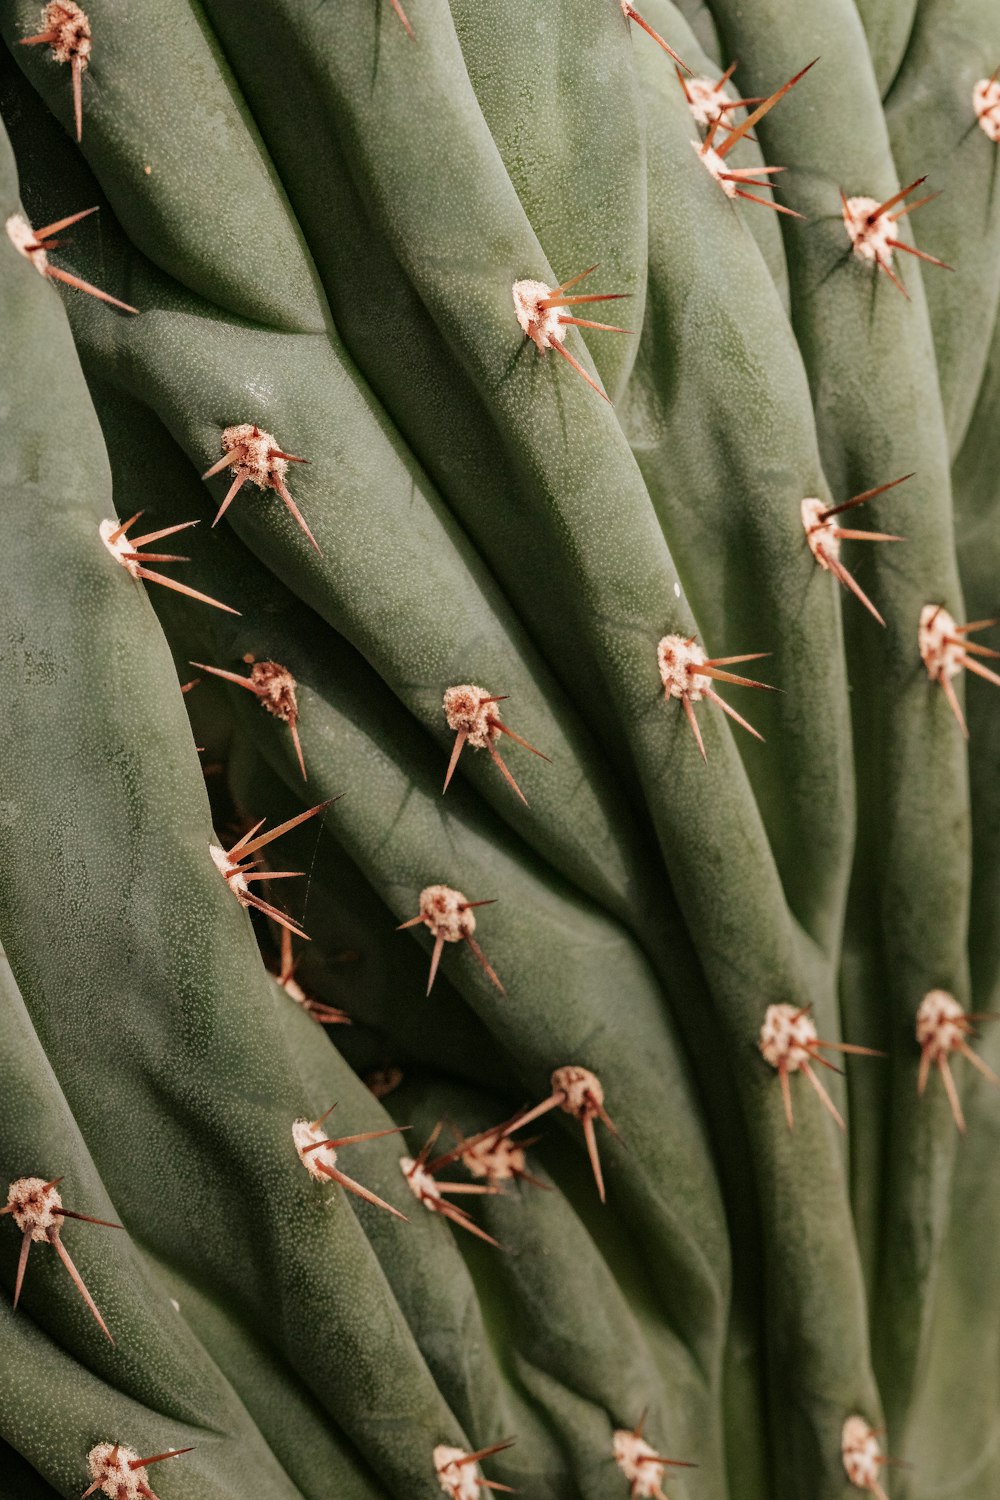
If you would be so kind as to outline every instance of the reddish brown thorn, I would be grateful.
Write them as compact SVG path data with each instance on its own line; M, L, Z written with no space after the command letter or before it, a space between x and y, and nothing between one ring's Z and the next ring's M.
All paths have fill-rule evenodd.
M701 757L707 764L707 757L702 736L693 705L689 694L684 693L681 700L684 710L696 740Z
M568 316L561 316L558 322L563 326L573 326L594 329L602 331L611 331L630 334L631 330L627 330L616 325L608 325L600 322Z
M218 524L237 495L250 476L246 473L236 475L212 523L213 528Z
M824 551L823 555L830 570L840 583L851 591L880 624L884 627L886 622L869 597L842 563L831 554Z
M321 552L319 545L287 488L282 481L277 481L274 486L289 511L306 536L317 553Z
M915 247L894 238L889 238L886 242L889 246L898 251L902 251L941 268L953 271L954 267L935 257Z
M416 40L414 31L404 11L400 0L390 0L393 10L403 25L407 33L412 40Z
M757 195L748 192L738 187L734 196L768 207L781 214L803 220L804 215L772 200L767 200Z
M749 115L741 123L735 127L717 149L717 154L724 158L736 143L766 115L797 83L818 61L818 56L795 75L779 89L769 96Z
M73 274L61 268L48 264L45 268L46 275L131 314L139 314L139 309L123 302Z
M838 505L826 508L820 514L820 520L824 522L845 511L861 505L894 488L915 476L915 470L893 480L855 495Z
M147 1467L153 1464L194 1451L194 1447L190 1446L178 1450L172 1449L153 1456L129 1461L129 1467L133 1472L141 1467Z
M28 1258L32 1242L32 1236L30 1230L23 1234L17 1269L13 1302L13 1309L17 1309L23 1285Z
M965 739L969 740L969 735L967 725L956 695L951 679L945 675L938 679L941 685L948 703Z
M810 1063L804 1061L801 1065L801 1070L804 1074L815 1091L824 1107L842 1131L846 1133L846 1124L823 1085L813 1071Z
M691 69L668 44L665 40L634 8L629 0L622 0L622 8L627 18L635 23L669 55L677 65L685 71L691 73Z
M497 731L506 735L519 745L545 761L551 764L551 758L546 755L522 737L498 720L494 720L494 726ZM499 699L490 701L503 701Z
M702 689L703 696L714 702L730 717L761 743L765 743L764 737L735 710L710 688Z
M489 979L502 995L506 993L503 985L478 944L472 936L468 935L464 939Z
M564 358L589 385L609 404L613 404L611 400L595 381L591 378L580 364L565 348L562 344L555 342L550 346Z
M888 199L882 202L872 209L867 216L867 222L871 224L888 210L904 200L912 190L926 181L926 174L913 181L909 186L900 190Z
M136 576L156 583L228 613L239 615L239 611L203 593L155 571L149 570L144 567L138 567Z
M95 1217L82 1214L64 1208L60 1206L51 1210L59 1216L114 1229L123 1230L124 1226L115 1222L105 1221Z
M73 1261L58 1235L56 1235L50 1240L81 1296L107 1339L113 1344L115 1342L106 1325L104 1320Z
M895 213L888 216L889 220L894 223L907 215L939 197L941 192L933 192L901 208Z
M406 1215L365 1187L336 1168L328 1166L325 1162L317 1162L317 1169L346 1190L377 1207L383 1209L404 1222L409 1222Z
M447 770L442 793L446 792L456 769L462 750L466 742L468 735L466 731L458 731Z
M241 860L254 853L285 833L333 805L340 797L333 797L320 803L282 823L265 834L261 835L247 843L242 842L228 853L232 854L236 848L241 848Z
M491 757L505 779L523 804L527 806L527 800L509 769L493 743L492 739L488 739L486 747ZM447 789L447 779L445 785Z
M548 297L540 300L538 304L540 309L546 310L568 306L593 303L608 300L626 300L631 294L582 294L570 296L552 294Z
M938 1055L937 1061L955 1123L960 1133L964 1135L966 1131L966 1124L947 1056L943 1053Z
M34 231L36 241L41 242L50 240L52 236L69 227L98 211L98 207L94 206L88 209L82 210L58 220L44 227Z

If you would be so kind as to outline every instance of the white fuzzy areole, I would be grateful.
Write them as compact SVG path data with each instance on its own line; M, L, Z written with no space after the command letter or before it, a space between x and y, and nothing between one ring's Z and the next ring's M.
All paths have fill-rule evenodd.
M525 1171L526 1161L524 1150L507 1137L491 1137L468 1146L461 1154L462 1162L474 1177L497 1181L514 1179Z
M273 454L273 450L280 450L281 446L273 435L251 423L243 423L226 428L221 435L221 443L224 453L232 455L231 472L247 477L260 488L273 487L274 480L283 480L287 470L287 460Z
M704 691L711 687L711 680L706 674L697 672L697 668L705 662L706 654L698 643L676 634L662 637L657 646L657 661L666 696L680 699L687 695L692 702L700 701Z
M980 127L990 140L995 143L1000 143L1000 80L993 78L979 80L974 86L972 100L975 113Z
M837 527L835 518L823 519L823 514L826 509L825 502L817 498L811 497L802 500L800 514L810 551L817 562L824 570L829 570L829 559L839 559L841 540L836 534Z
M708 126L720 113L724 105L734 102L734 98L724 86L720 88L713 80L701 77L688 77L684 84L688 106L696 123L702 126Z
M705 167L727 195L731 198L736 198L738 183L732 180L727 180L721 175L729 170L723 157L711 147L706 148L702 141L691 141L692 147Z
M816 1045L818 1038L816 1028L809 1014L798 1007L787 1004L772 1004L767 1008L759 1039L759 1049L766 1062L776 1068L783 1063L789 1072L795 1072L812 1059L810 1048Z
M879 207L879 200L863 196L846 198L842 214L844 225L852 243L854 253L859 259L891 266L893 258L893 247L887 242L896 236L896 227L890 216L884 213L869 218Z
M853 1415L845 1421L842 1431L842 1460L845 1472L850 1482L859 1489L871 1491L881 1480L881 1450L877 1437L868 1423L861 1416Z
M595 1074L579 1066L569 1065L555 1070L551 1076L553 1092L561 1095L560 1106L565 1112L579 1118L596 1113L604 1102L604 1090Z
M327 1138L322 1127L305 1119L297 1119L292 1126L292 1135L299 1158L302 1164L313 1178L319 1181L328 1182L329 1178L320 1168L320 1162L328 1168L335 1168L337 1160L337 1154L334 1146L328 1145L306 1152L308 1148Z
M645 1500L658 1494L665 1476L666 1466L657 1456L654 1448L633 1430L621 1429L614 1432L612 1443L615 1462L632 1486L631 1500Z
M15 248L21 255L30 260L40 274L45 275L47 264L47 253L36 237L33 228L23 215L16 213L6 219L5 226L7 234Z
M918 632L918 641L920 654L930 678L935 681L953 678L962 671L961 657L965 649L960 637L956 637L956 623L953 616L942 606L926 605L921 610Z
M111 519L100 522L99 535L106 548L120 565L134 578L138 579L141 562L126 555L133 550L132 544L123 532L113 541L114 534L120 530L121 521Z
M464 1450L446 1445L437 1445L432 1453L436 1473L443 1492L454 1500L478 1500L480 1473L477 1463L461 1463L467 1456Z
M443 1200L443 1196L434 1178L422 1165L418 1166L414 1159L404 1155L400 1160L400 1169L413 1195L424 1206L432 1210L436 1209Z
M44 1178L26 1177L13 1181L8 1188L7 1206L18 1229L24 1234L30 1234L33 1242L49 1241L58 1233L62 1223L62 1216L55 1211L62 1207L62 1200L56 1188L47 1184Z
M967 1042L967 1031L963 1025L965 1014L962 1007L952 994L942 989L933 989L925 995L918 1008L916 1018L916 1040L923 1047L929 1048L932 1059L936 1059L958 1049Z
M248 888L247 882L241 873L238 866L222 848L210 843L208 847L213 862L219 872L236 895L247 892Z
M467 743L475 749L484 749L498 732L494 726L500 716L497 710L497 704L484 701L493 696L484 689L474 684L459 684L446 690L443 699L443 708L449 728L467 736Z
M258 693L258 700L267 711L284 722L289 722L297 718L296 681L288 669L273 661L262 661L252 664L250 679Z
M553 295L554 290L538 280L524 279L513 283L512 294L516 318L522 330L535 344L539 351L543 353L554 345L565 342L567 327L560 322L561 309L556 307L545 309L540 306L541 302Z
M100 1487L100 1492L114 1500L143 1500L142 1491L143 1487L149 1488L149 1479L145 1468L141 1466L133 1470L129 1466L141 1457L136 1450L127 1446L101 1443L94 1446L88 1454L88 1463L91 1479Z
M55 38L50 45L50 53L54 61L64 63L79 60L82 69L86 69L92 49L91 28L88 16L73 0L53 0L44 7L42 14L42 31L55 33Z
M444 885L431 885L421 891L419 900L420 914L434 936L448 942L457 942L473 934L476 927L475 917L464 894Z

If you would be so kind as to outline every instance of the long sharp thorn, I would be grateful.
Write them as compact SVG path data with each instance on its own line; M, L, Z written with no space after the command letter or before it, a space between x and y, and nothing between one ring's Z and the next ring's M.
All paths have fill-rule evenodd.
M153 1464L173 1458L194 1451L194 1447L190 1446L179 1450L173 1449L148 1457L129 1461L129 1467L133 1472L141 1467L147 1467Z
M810 1055L812 1060L825 1068L842 1076L846 1076L843 1070L837 1067L831 1062L821 1056L821 1054L810 1049Z
M630 19L642 29L672 58L674 62L690 74L692 70L668 44L665 40L630 4L627 12Z
M702 736L693 704L688 693L683 693L682 698L682 704L689 723L695 737L699 752L703 761L707 763L707 757Z
M212 523L213 528L218 524L242 487L247 482L249 475L244 472L236 475Z
M269 881L287 878L302 878L306 872L286 872L265 870L259 872L243 873L244 881Z
M506 993L504 987L475 939L466 934L465 940L487 976L502 995Z
M113 1344L115 1342L106 1325L104 1320L66 1248L59 1237L55 1236L51 1242L54 1246L73 1282L106 1338Z
M306 536L317 553L321 555L321 550L304 518L287 488L283 482L278 481L275 486L278 493L293 517Z
M850 572L844 566L839 560L824 550L823 554L831 571L841 584L851 591L882 626L885 627L885 620Z
M825 522L834 516L868 502L876 497L914 477L915 470L898 478L881 485L857 494L838 505L830 507L821 512L820 520Z
M478 1226L469 1216L465 1214L455 1205L446 1202L442 1200L437 1211L457 1225L498 1249L502 1248L496 1239Z
M424 1167L434 1145L439 1137L444 1124L444 1121L439 1121L435 1126L431 1134L425 1142L415 1162L415 1167Z
M509 769L493 743L492 739L487 739L487 748L494 762L512 789L525 806L528 806L527 800Z
M724 180L740 182L750 181L750 185L758 185L752 180L761 175L779 173L788 170L783 166L756 166L752 167L735 168L729 171L720 173L720 177Z
M572 296L551 296L538 302L539 307L545 310L568 306L593 303L609 300L624 300L631 294L581 294Z
M23 1234L21 1247L18 1262L13 1301L13 1309L17 1308L22 1290L27 1263L32 1241L30 1231Z
M239 611L217 600L178 581L141 566L138 570L138 576L156 583L228 613L239 615Z
M113 544L120 540L127 533L129 529L141 516L143 512L141 511L136 513L126 521L120 523L118 527L111 533L108 539L109 543Z
M435 937L430 966L426 995L430 994L435 980L443 950L445 938L440 934Z
M882 1050L860 1045L820 1040L817 1045L845 1054L884 1058L888 1057L888 1053Z
M326 800L282 823L268 832L259 836L243 846L241 858L251 855L287 832L330 807L338 798L334 797Z
M81 1500L87 1500L101 1488L103 1481L97 1480L86 1490L82 1493Z
M729 134L717 149L717 154L723 158L741 138L763 118L818 61L818 56L773 94L769 96Z
M82 142L82 82L83 60L78 56L74 56L71 64L73 101L74 105L74 118L77 143Z
M707 658L704 665L714 667L724 667L754 660L767 658L774 653L768 652L756 652L719 658Z
M1000 676L964 652L959 659L965 667L995 685L1000 686Z
M250 892L243 892L241 896L241 904L249 905L285 928L295 936L307 941L311 941L308 935L295 920L291 918L277 907L264 901Z
M421 913L416 916L398 925L396 929L398 931L408 929L425 922L425 918Z
M716 703L724 712L760 742L764 743L764 737L724 700L711 689L703 689L703 695Z
M938 680L941 685L948 703L965 739L968 740L969 736L967 725L956 695L951 679L946 676L941 676Z
M803 1062L802 1071L819 1097L822 1104L834 1120L842 1132L846 1133L846 1126L843 1118L817 1076L808 1062Z
M453 776L468 736L466 731L459 731L456 736L445 778L442 795L446 792Z
M58 40L58 34L53 31L49 31L26 38L20 39L20 45L52 44Z
M679 65L675 64L675 69L676 75L684 93L686 101L690 107L693 102L692 96L690 92L682 70Z
M403 1133L412 1127L403 1126L359 1133L340 1138L331 1138L311 1145L305 1149L305 1154L327 1147L339 1148L348 1145L360 1143L398 1133Z
M129 551L121 554L123 558L133 562L139 562L144 564L152 562L162 563L169 562L191 562L190 557L172 554L156 554L133 551Z
M45 267L45 274L87 294L129 313L138 315L139 309L128 304L121 300L116 298L69 272L50 264Z
M960 1133L964 1135L966 1131L966 1124L947 1056L942 1053L937 1057L938 1064L955 1123Z
M334 1101L323 1113L317 1120L313 1122L312 1128L317 1129L321 1127L329 1116L337 1106L337 1101ZM313 1149L311 1147L307 1149Z
M614 405L606 394L562 344L555 342L550 346L565 359L574 369L609 405Z
M876 264L886 275L907 301L911 300L909 294L900 280L893 271L890 265L876 256Z
M561 1101L561 1096L553 1095L537 1105L515 1116L503 1132L503 1136L509 1136L526 1125L557 1107Z
M707 663L703 663L695 669L699 673L714 679L733 684L745 686L768 691L780 691L773 685L767 684L732 673L712 666Z
M460 1467L472 1463L479 1462L500 1452L505 1451L515 1444L516 1438L508 1438L466 1455L456 1461L456 1466Z
M492 904L497 904L499 898L488 898L472 902L466 901L459 908L463 911L486 906Z
M189 664L229 682L242 687L259 696L261 689L248 678L240 674L205 664L191 661Z
M996 617L991 619L984 619L955 626L955 632L960 635L977 632L983 629L997 625L1000 621L1000 617Z
M595 264L566 281L558 286L551 289L550 294L565 292L571 287L577 284L591 275L598 267L599 262Z
M928 1079L931 1059L931 1047L926 1044L922 1047L917 1086L918 1096L922 1097L925 1091Z
M790 1082L786 1063L782 1060L779 1064L778 1069L787 1126L790 1132L794 1130L794 1120Z
M130 537L129 541L132 548L137 549L171 535L190 528L199 524L198 520L191 520L183 523L179 523L138 537Z
M955 267L915 247L896 239L889 239L885 242L896 250L904 252L931 264L950 271L954 271Z
M612 331L625 334L633 332L616 325L608 325L600 322L568 316L561 316L558 321L563 326L572 326L603 331Z
M225 468L239 464L239 450L233 449L228 451L207 470L200 476L204 480L213 477Z
M503 1195L501 1188L495 1185L486 1185L449 1181L438 1180L438 1188L440 1192L450 1195L482 1195L499 1196Z
M843 528L835 528L835 534L839 539L860 541L901 542L906 540L900 535Z
M994 1086L1000 1087L1000 1078L983 1060L973 1049L963 1042L958 1047L964 1057Z
M53 235L98 211L96 205L63 218L34 231L36 240L40 241L47 240Z
M63 1217L114 1229L122 1230L125 1226L111 1221L105 1221L95 1217L80 1213L60 1207L53 1210L53 1212Z
M926 175L915 180L908 186L881 203L868 214L867 221L872 223L889 209L906 198L911 191L926 181Z
M891 222L896 222L910 213L932 201L940 196L940 191L935 191L913 202L902 207L896 212L888 216Z
M736 188L736 196L769 208L781 214L800 219L806 217L799 212L791 209L773 200L767 200L757 195L747 192L741 188Z
M263 825L266 820L262 818L254 825L227 851L230 858L237 854L243 847Z
M504 733L516 743L547 762L551 764L551 758L529 743L529 742L499 721L495 721L495 726L498 731Z
M318 1162L318 1167L321 1172L336 1182L346 1190L368 1202L387 1211L391 1214L404 1222L408 1222L406 1216L397 1209L380 1197L336 1168L327 1166L324 1162Z
M585 1114L582 1122L587 1151L597 1187L600 1200L602 1204L606 1202L606 1195L597 1142L595 1124L593 1115Z
M390 0L393 10L403 25L411 40L416 40L414 31L404 11L400 0Z
M289 717L288 723L298 763L303 780L308 780L303 753L297 726L297 719L294 715Z
M476 1481L479 1486L489 1490L514 1494L521 1493L513 1487L497 1481L490 1480L480 1477Z

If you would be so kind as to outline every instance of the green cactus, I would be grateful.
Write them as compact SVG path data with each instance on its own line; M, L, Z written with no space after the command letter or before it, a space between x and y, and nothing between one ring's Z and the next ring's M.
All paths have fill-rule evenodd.
M429 1500L511 1488L535 1500L994 1499L1000 1487L1000 1188L1000 1043L988 1026L1000 983L1000 701L993 696L1000 532L995 514L1000 373L1000 14L993 0L838 0L799 8L765 0L405 0L11 2L3 11L0 160L5 524L0 570L0 1190L0 1496L165 1500Z

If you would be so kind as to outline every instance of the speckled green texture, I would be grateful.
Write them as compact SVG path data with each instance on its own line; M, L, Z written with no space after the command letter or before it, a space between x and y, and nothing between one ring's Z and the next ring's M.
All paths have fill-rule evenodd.
M0 1170L64 1175L66 1202L125 1226L64 1231L118 1341L108 1345L47 1246L33 1251L22 1307L10 1309L18 1234L0 1217L0 1497L79 1496L93 1441L196 1448L155 1472L159 1500L258 1495L264 1500L433 1500L435 1444L517 1444L487 1461L484 1475L537 1500L627 1500L612 1435L640 1421L660 1453L698 1465L665 1472L669 1500L852 1500L840 1430L858 1412L911 1467L882 1471L889 1500L995 1500L999 1474L996 1144L1000 1093L955 1058L969 1134L960 1139L937 1071L920 1100L914 1014L925 991L943 985L976 1014L1000 1006L1000 699L984 681L956 684L972 730L968 748L917 652L920 607L943 601L959 620L998 615L999 151L974 121L971 87L1000 64L1000 14L990 0L642 0L637 9L704 78L739 60L732 90L760 97L820 58L727 162L778 168L760 206L726 197L695 154L699 134L671 62L616 0L405 0L412 39L387 0L93 0L82 146L73 140L69 70L19 39L39 27L36 0L15 0L2 13L0 219L23 204L34 225L99 205L53 252L57 262L142 309L137 319L46 283L0 234L4 533L0 559ZM597 1075L614 1128L596 1125L608 1203L598 1201L579 1121L556 1109L529 1128L528 1179L459 1202L501 1249L450 1226L409 1194L398 1165L440 1123L442 1148L547 1096L552 1069L572 1062ZM259 887L310 934L291 946L298 982L353 1023L322 1028L276 979L279 928L239 910L207 848L338 798L264 856L299 878ZM766 1006L809 1007L821 1038L885 1049L821 1077L849 1126L842 1138L801 1074L791 1077L795 1132L757 1043ZM715 684L766 743L698 703L708 761L658 678L656 644L667 631L697 637L712 656L766 653L743 669L778 692ZM591 267L580 292L622 295L577 310L628 332L571 328L566 346L612 400L521 337L510 296L517 278L559 283ZM941 195L898 222L901 239L957 269L897 256L908 296L851 256L840 193L886 197L918 177ZM176 576L240 610L234 616L128 578L99 543L98 521L143 510L145 531L193 519ZM845 524L905 535L905 543L843 550L886 628L816 566L801 526L803 498L829 503L914 472ZM229 472L202 483L226 425L255 421L295 455L287 481L321 549L315 551L274 492L247 485L214 529ZM547 757L501 739L522 803L485 752L466 746L450 788L443 690L462 681L504 695L503 720ZM342 1151L337 1164L408 1216L405 1223L302 1170L290 1126L335 1104L336 1133L406 1128ZM397 931L437 881L484 901L475 929L502 991L463 944L448 944L428 995L429 932ZM237 673L264 659L293 673L305 782L287 725L194 662ZM973 1045L1000 1063L1000 1030Z

